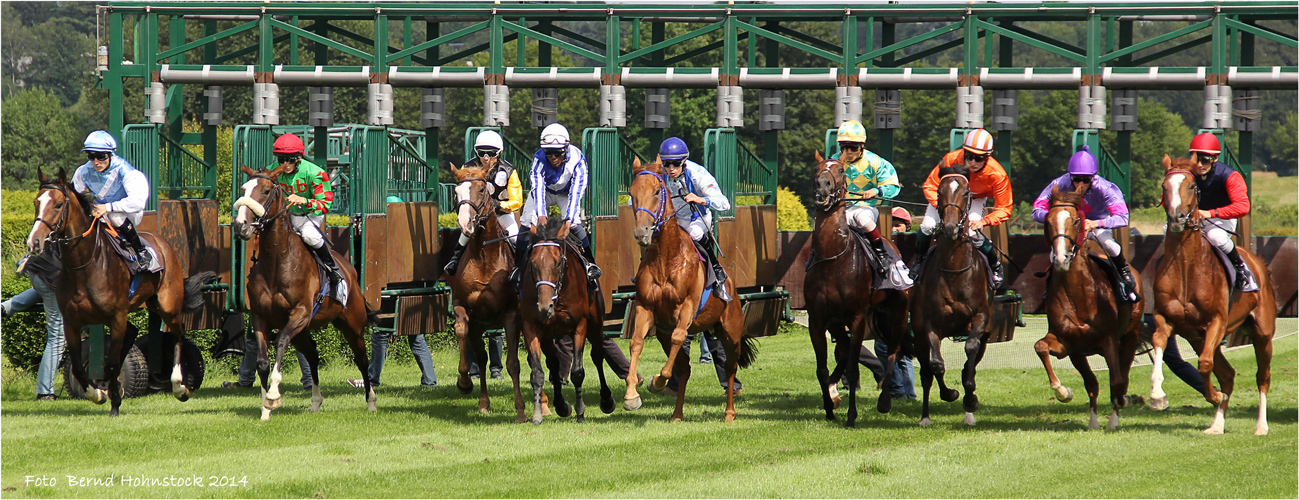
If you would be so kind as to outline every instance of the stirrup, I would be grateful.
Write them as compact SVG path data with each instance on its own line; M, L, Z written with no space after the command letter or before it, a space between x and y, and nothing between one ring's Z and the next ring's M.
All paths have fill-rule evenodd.
M585 269L588 280L596 280L602 276L602 271L597 264L591 262L587 264L586 269Z

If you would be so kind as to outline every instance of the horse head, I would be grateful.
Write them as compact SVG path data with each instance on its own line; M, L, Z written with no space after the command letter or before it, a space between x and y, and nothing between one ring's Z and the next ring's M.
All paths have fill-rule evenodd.
M1171 159L1167 154L1163 159L1163 165L1165 169L1165 177L1162 185L1163 189L1162 202L1166 211L1168 230L1172 232L1181 232L1189 227L1198 228L1200 219L1197 213L1198 206L1199 190L1194 178L1194 170L1197 166L1194 161L1184 158Z
M938 196L937 200L941 232L953 241L959 239L967 226L968 222L967 216L972 200L972 196L969 185L968 170L963 166L944 167L939 170Z
M276 180L285 171L282 165L270 170L255 170L243 165L241 169L250 179L241 186L243 195L234 202L235 217L232 223L232 231L241 239L247 241L269 221L283 211L285 197Z
M548 320L554 317L557 302L559 298L567 269L567 254L564 241L569 236L570 225L569 221L560 219L549 220L542 216L531 229L533 243L529 252L529 267L537 289L537 306L539 315L544 319ZM551 294L542 293L543 287L550 288Z
M472 236L495 211L495 202L491 190L495 188L487 177L494 168L497 158L481 157L482 165L478 167L469 167L457 168L454 164L450 164L450 168L456 179L455 195L458 224L466 236Z
M27 239L28 252L34 255L40 254L49 244L73 232L79 232L88 224L89 210L93 205L93 196L89 193L79 194L67 180L65 170L60 168L56 177L47 177L43 171L38 171L39 188L34 201L36 219Z
M1053 185L1049 201L1049 208L1045 220L1045 233L1051 252L1050 256L1053 269L1060 272L1067 271L1082 244L1085 235L1082 231L1082 217L1077 207L1082 203L1082 191L1061 191Z
M671 217L670 211L671 207L664 172L659 161L643 165L638 158L633 160L633 179L629 188L630 202L633 208L635 225L633 234L638 244L643 247L648 246L651 242L654 234L660 230L665 221Z
M815 152L814 156L817 162L816 174L814 180L815 193L814 202L821 211L831 211L839 201L843 199L846 184L842 162L831 159L824 159L819 152Z

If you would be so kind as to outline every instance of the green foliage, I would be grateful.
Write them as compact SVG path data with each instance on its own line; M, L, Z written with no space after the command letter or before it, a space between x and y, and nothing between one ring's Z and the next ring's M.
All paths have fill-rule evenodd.
M2 15L5 20L5 28L0 36L5 49L0 65L4 73L4 92L6 99L24 89L45 88L58 98L61 106L70 106L78 101L83 89L92 85L90 55L94 53L94 10L93 5L70 2L62 8L49 9L49 3L21 5L6 2L2 8Z
M1168 111L1163 104L1142 98L1138 105L1138 129L1133 135L1132 141L1131 182L1131 199L1127 200L1130 207L1145 207L1157 205L1161 197L1163 173L1162 158L1166 154L1176 157L1185 155L1193 133L1176 115ZM1102 146L1112 150L1118 133L1106 131L1101 134ZM1060 163L1062 172L1067 162L1067 158L1065 163Z
M43 308L38 308L33 311L15 314L0 321L3 333L0 337L0 349L11 366L24 370L34 370L39 363L46 343L46 334ZM6 300L31 287L30 281L25 277L16 275L12 271L0 274L0 292Z
M80 154L84 136L71 112L60 105L58 96L40 88L31 90L22 90L4 99L0 106L0 113L4 118L0 125L4 146L0 154L0 161L3 165L3 182L7 188L35 188L37 184L37 168L51 174L63 167L70 178L75 168L85 162L85 157Z
M808 231L812 228L808 212L800 199L788 187L780 187L777 192L777 231Z
M1263 127L1267 129L1273 129L1277 132L1266 135L1266 144L1272 151L1272 157L1279 163L1283 162L1294 163L1299 157L1299 114L1294 113L1292 108L1291 113L1287 113L1283 121L1277 127Z
M439 227L446 228L458 228L458 213L453 212L438 213L438 221Z
M1254 236L1299 236L1299 205L1290 204L1284 205L1273 205L1259 204L1251 207L1251 230Z

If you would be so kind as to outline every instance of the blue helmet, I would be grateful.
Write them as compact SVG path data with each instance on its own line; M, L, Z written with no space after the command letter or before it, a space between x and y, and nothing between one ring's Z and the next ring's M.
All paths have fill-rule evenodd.
M689 151L684 141L677 137L670 137L663 142L660 148L659 153L660 158L664 160L682 160L689 157Z
M117 149L117 145L116 141L112 135L106 131L102 130L96 130L89 134L84 143L83 151L100 152L105 152L112 153Z

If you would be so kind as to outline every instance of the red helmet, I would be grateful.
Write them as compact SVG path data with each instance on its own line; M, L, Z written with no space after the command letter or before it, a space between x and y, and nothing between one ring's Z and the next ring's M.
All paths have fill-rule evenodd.
M273 145L273 153L290 153L305 154L305 147L303 141L294 134L290 133L283 135L276 139Z
M1215 155L1220 154L1220 143L1217 137L1211 133L1205 132L1195 136L1191 142L1189 152L1200 152Z

